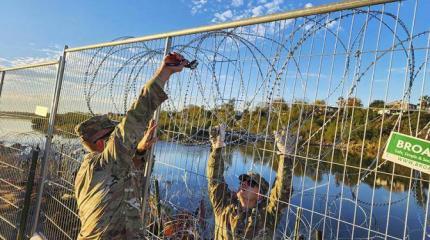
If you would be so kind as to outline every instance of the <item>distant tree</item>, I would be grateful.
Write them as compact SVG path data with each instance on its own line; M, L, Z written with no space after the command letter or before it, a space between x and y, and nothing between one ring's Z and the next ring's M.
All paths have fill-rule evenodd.
M383 108L385 103L383 100L375 100L371 103L370 103L369 107L376 108Z
M358 98L354 97L350 97L349 99L348 97L347 104L349 106L354 106L354 107L358 106L362 106L362 101Z
M309 103L305 100L298 99L294 101L293 104L296 105L306 105Z
M346 102L344 98L343 97L339 97L337 100L336 105L337 103L338 107L344 107L346 104Z
M275 111L280 111L284 112L288 111L289 107L288 109L288 104L286 102L283 98L277 98L279 99L274 99L272 103L272 109L277 110Z
M421 97L420 97L419 101L420 109L426 109L426 108L430 107L430 97L429 95L425 95Z
M314 105L318 106L319 107L327 105L326 104L326 102L324 100L318 99L316 101L315 99Z
M362 101L358 98L354 97L350 97L347 99L342 98L344 97L339 97L336 103L337 103L338 107L341 108L346 106L350 107L354 107L363 106L362 103Z
M227 114L234 114L235 108L235 99L233 98L234 99L229 99L227 102L220 105L218 107L216 110L218 112L223 112Z

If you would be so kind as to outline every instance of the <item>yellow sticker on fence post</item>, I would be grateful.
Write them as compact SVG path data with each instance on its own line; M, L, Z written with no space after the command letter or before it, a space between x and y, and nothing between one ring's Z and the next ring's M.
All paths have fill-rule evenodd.
M408 167L410 168L430 174L430 141L414 137L396 132L391 132L388 142L383 154L382 158Z
M36 106L35 114L39 116L46 117L48 112L48 108L43 106Z

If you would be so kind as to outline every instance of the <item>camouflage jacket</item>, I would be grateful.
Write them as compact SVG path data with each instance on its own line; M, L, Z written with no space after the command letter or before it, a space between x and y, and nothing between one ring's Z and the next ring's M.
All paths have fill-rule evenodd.
M272 239L276 226L280 219L282 210L288 206L285 203L289 201L290 193L291 175L292 167L289 160L281 156L280 159L276 179L268 197L260 201L256 208L250 209L246 209L242 208L234 193L228 187L224 179L224 161L222 155L222 147L212 151L209 157L207 169L209 197L214 211L215 219L215 239L219 240L223 239Z
M75 180L75 192L78 208L78 214L81 221L81 228L78 239L142 239L142 221L141 210L142 170L135 167L132 160L135 155L137 144L142 138L155 110L167 97L159 78L154 78L146 84L137 100L133 104L125 116L112 133L102 153L91 153L85 156Z

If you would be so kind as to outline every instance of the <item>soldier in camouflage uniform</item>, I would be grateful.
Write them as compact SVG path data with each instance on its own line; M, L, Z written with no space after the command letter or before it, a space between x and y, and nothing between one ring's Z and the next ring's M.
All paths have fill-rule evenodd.
M215 219L215 239L272 239L276 226L280 219L281 211L286 207L289 200L292 171L291 159L287 159L287 155L294 153L295 139L292 134L286 135L285 132L280 133L275 133L275 138L280 158L276 180L272 189L268 196L269 185L266 180L257 173L251 172L239 176L240 186L237 193L232 192L228 187L224 179L224 162L222 154L225 145L224 141L225 135L225 126L221 125L216 131L211 131L211 153L209 157L207 169L208 185L209 196L214 211Z
M138 98L132 105L121 122L117 124L104 116L95 116L77 125L75 129L86 149L90 151L85 157L75 179L75 192L78 208L78 214L81 221L81 228L78 239L143 239L142 225L144 220L141 214L142 184L142 168L145 164L150 151L146 151L155 141L152 137L156 127L153 122L147 127L155 111L167 97L163 87L173 73L180 72L188 62L180 55L175 53L166 56L161 66L153 78L145 84Z

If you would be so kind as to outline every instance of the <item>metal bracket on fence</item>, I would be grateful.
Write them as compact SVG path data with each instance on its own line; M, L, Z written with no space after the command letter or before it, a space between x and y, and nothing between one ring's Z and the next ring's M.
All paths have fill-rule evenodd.
M28 179L27 180L25 193L24 204L21 214L19 228L17 236L17 240L21 240L25 239L25 233L27 225L27 221L29 213L31 201L31 197L33 190L35 174L36 173L37 161L39 156L40 150L39 146L38 145L36 149L32 151L31 165L29 171Z
M141 214L142 218L145 216L146 208L146 206L148 198L150 183L150 179L152 172L152 167L154 163L154 147L151 147L150 151L150 155L145 167L144 174L143 197ZM163 56L165 56L169 53L171 49L172 41L171 37L167 37L169 38L166 38L165 46ZM160 106L156 111L153 118L158 125L159 120L160 110ZM146 227L144 223L145 223L141 218L143 225L143 231L146 235ZM154 138L155 138L157 133L155 130L154 134Z
M64 47L63 54L59 60L59 64L57 72L55 88L55 92L52 101L50 112L48 127L41 165L41 178L40 187L38 193L35 211L34 217L34 221L33 226L31 232L32 236L36 231L38 223L38 220L40 213L41 204L42 202L44 185L46 180L48 167L48 160L49 154L51 150L51 145L54 132L54 128L57 110L61 91L66 59L66 52L67 46Z

